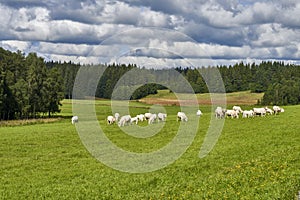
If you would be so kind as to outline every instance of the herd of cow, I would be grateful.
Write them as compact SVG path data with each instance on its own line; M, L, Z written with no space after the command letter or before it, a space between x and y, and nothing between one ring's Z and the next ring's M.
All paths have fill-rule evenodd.
M152 124L157 121L158 122L162 121L166 121L167 115L166 113L157 113L159 114L148 113L136 115L135 117L132 117L129 115L120 116L120 114L116 112L114 116L108 116L107 119L107 123L109 124L118 123L118 126L121 127L126 125L130 125L134 123L136 124L140 121L142 122L146 120L148 121L148 124Z
M251 110L242 110L240 106L233 106L233 108L231 109L225 109L221 107L217 107L215 111L215 118L220 119L228 117L235 118L239 118L240 113L244 119L245 118L246 118L258 116L266 116L267 114L271 115L275 114L275 115L281 112L284 112L284 109L278 106L273 106L273 110L267 107L261 108L254 108ZM159 114L151 113L147 113L136 115L134 118L129 115L120 116L120 114L115 112L114 116L108 116L106 120L107 120L107 124L112 125L110 124L118 123L119 128L120 127L133 124L133 123L138 124L138 122L148 121L148 124L152 124L156 122L162 122L166 121L167 115L166 113L157 113ZM178 112L177 115L177 121L181 121L186 122L188 121L188 118L184 112ZM73 124L78 122L78 116L73 116L71 121L72 123ZM199 118L202 114L201 110L197 110L196 114Z
M107 124L119 123L118 124L119 128L120 127L133 124L133 123L138 124L139 121L143 122L144 121L148 121L148 124L152 124L156 122L162 122L166 121L167 115L166 113L157 113L159 114L152 113L148 113L140 114L134 117L132 117L129 115L125 115L121 117L119 113L115 113L115 115L113 116L108 116L107 119ZM188 118L184 112L178 112L177 115L177 121L181 121L186 122L188 121ZM202 114L202 113L199 109L196 113L196 115L200 117Z
M229 110L218 107L216 108L215 113L216 118L223 118L228 117L235 118L239 118L239 116L241 113L243 118L247 118L257 116L266 116L267 114L271 115L275 114L275 115L281 112L284 112L284 109L278 106L273 106L273 109L267 108L269 107L258 108L254 108L251 110L242 110L240 106L233 106L233 108Z

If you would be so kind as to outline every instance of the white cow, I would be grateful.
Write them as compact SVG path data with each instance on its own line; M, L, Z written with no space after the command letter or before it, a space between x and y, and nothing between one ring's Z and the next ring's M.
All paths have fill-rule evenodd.
M135 117L131 118L130 124L132 124L134 121L137 125L138 123L138 117Z
M232 110L227 110L226 112L226 116L229 117L230 116L232 118L239 118L239 116L238 111Z
M111 116L108 116L107 119L107 124L111 125L112 124L116 121L115 117Z
M127 125L131 123L131 116L129 115L125 115L121 117L119 121L118 126L121 127Z
M148 124L153 124L157 118L157 115L155 114L153 114L149 117Z
M276 116L277 113L284 112L284 109L279 107L280 106L273 106L273 109Z
M204 114L201 112L202 111L198 109L196 113L196 115L200 117L200 116Z
M117 123L119 121L120 115L119 113L116 113L115 112L114 117Z
M271 109L267 107L265 107L266 113L270 115L273 115L274 113L275 112Z
M266 109L264 108L253 108L254 114L255 116L259 115L263 117L264 116L266 115Z
M233 110L237 111L238 113L239 114L243 112L243 111L240 106L233 106Z
M145 118L144 114L140 114L135 117L137 117L139 121L144 121L145 119Z
M273 106L273 110L275 113L276 115L279 111L280 113L280 107L278 106Z
M188 121L188 119L185 113L183 112L178 112L177 115L177 121L180 121L178 120L186 122Z
M222 107L217 107L215 111L215 115L217 119L220 119L225 117L225 114L227 110L226 109L222 109Z
M146 120L148 120L152 115L152 113L145 113L144 115Z
M166 121L167 115L166 113L158 113L157 118L158 116L158 121Z
M254 111L252 110L244 110L243 112L243 116L241 117L245 118L254 117Z
M78 116L73 116L71 120L72 124L78 123Z

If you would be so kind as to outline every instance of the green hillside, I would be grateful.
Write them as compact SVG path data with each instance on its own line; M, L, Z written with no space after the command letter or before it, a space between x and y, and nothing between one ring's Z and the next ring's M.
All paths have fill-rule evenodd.
M239 92L227 93L226 96L227 104L230 105L253 105L257 104L258 100L260 101L264 94L262 93L252 93L249 91L242 91L244 92ZM150 104L154 104L173 105L179 105L176 95L168 90L159 90L157 94L151 95L149 95L139 101ZM209 93L206 93L202 94L196 94L196 95L199 105L210 105L211 103L211 98ZM181 98L179 99L187 100L191 98L191 94L190 94L178 93L180 94L176 94Z

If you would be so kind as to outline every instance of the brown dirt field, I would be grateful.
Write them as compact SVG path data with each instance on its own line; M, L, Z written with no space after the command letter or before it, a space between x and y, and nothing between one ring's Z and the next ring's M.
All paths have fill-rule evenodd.
M173 105L195 105L199 102L192 100L184 100L170 99L156 98L158 99L154 98L149 98L145 99L142 99L138 101L141 102L148 104L156 104L172 106Z

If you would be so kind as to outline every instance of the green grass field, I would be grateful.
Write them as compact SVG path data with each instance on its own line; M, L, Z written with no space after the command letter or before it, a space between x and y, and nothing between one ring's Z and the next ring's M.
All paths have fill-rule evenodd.
M244 91L240 92L226 93L226 100L228 105L252 105L257 104L258 100L261 101L262 97L263 97L264 93L252 93L249 91ZM172 93L168 90L158 90L158 93L153 95L149 95L139 101L151 104L158 103L162 104L173 105L177 104L178 106L177 99L177 98L174 93ZM205 93L201 94L196 94L196 97L200 105L210 105L211 103L211 97L209 93ZM176 94L182 99L190 99L190 94L186 94L182 93L180 94ZM217 95L219 94L214 94Z
M285 106L285 112L275 116L258 117L249 119L226 119L223 131L216 145L209 155L202 159L198 157L200 148L203 142L209 124L211 113L209 105L199 105L204 114L200 119L200 126L193 142L186 152L172 164L162 169L153 172L136 174L121 172L106 166L95 159L84 147L79 137L75 127L70 121L72 114L71 102L64 100L60 120L52 122L31 124L19 126L13 125L0 127L0 199L161 199L281 199L296 199L300 186L300 134L299 130L300 106ZM117 125L108 126L105 122L106 115L111 114L110 101L102 100L96 102L96 112L101 126L109 139L122 148L134 152L151 152L164 146L176 135L178 124L176 120L176 113L181 109L176 106L165 106L168 116L167 122L160 132L154 136L146 139L132 137L122 133ZM149 111L150 105L132 101L129 112L133 115ZM194 113L188 113L188 117L193 118ZM153 128L161 124L152 124ZM141 126L147 126L145 121Z

